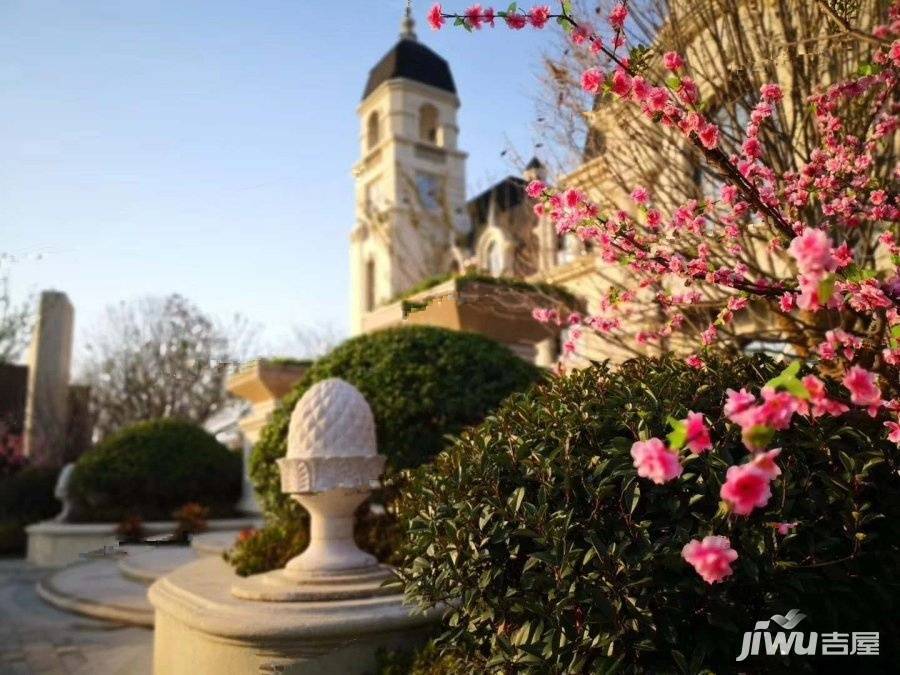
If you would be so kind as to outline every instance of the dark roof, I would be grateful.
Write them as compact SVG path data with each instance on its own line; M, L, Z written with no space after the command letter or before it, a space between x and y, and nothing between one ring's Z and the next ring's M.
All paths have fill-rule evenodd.
M380 84L391 79L402 78L419 82L456 94L456 88L447 62L426 46L414 40L403 38L371 69L362 98L368 97Z
M543 168L543 165L535 155L526 166L525 169L528 170L535 169L539 169Z
M525 188L528 182L517 176L508 176L467 202L467 208L470 218L471 228L459 237L459 242L471 247L487 224L491 201L495 202L498 216L508 210L518 207L525 200Z

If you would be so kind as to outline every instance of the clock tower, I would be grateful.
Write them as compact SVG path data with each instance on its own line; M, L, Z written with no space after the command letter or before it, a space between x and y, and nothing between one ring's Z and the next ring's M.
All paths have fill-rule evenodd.
M426 278L452 272L451 246L458 231L467 228L465 196L465 154L457 148L457 114L460 104L448 63L417 39L408 7L399 40L371 70L357 112L360 124L360 160L354 165L356 221L351 234L351 330L354 335L365 331L364 316Z

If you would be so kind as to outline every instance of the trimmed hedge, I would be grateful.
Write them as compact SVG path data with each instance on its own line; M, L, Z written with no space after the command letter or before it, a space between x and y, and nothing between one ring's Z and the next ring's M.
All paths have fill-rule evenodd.
M450 609L442 642L467 655L470 671L495 669L505 672L734 672L744 633L757 622L796 608L809 617L797 630L819 632L880 631L882 655L898 643L900 602L900 447L885 440L883 422L860 411L837 418L796 418L789 430L778 432L773 445L782 447L781 470L768 505L746 517L729 516L720 507L719 491L727 467L747 458L738 430L721 415L727 388L760 387L783 368L764 357L708 358L708 368L698 372L676 359L637 359L617 369L599 365L544 384L527 395L511 398L481 426L468 431L430 466L415 470L399 503L399 520L410 523L401 572L408 597L426 607L445 602ZM702 412L710 422L715 449L704 455L683 455L681 478L659 486L637 476L629 450L636 439L668 434L667 415L681 420L688 411ZM680 555L686 542L712 534L726 534L739 554L732 577L709 586ZM816 672L837 661L815 657L755 656L737 668L747 672ZM887 658L842 659L841 667L890 672ZM777 533L776 522L798 523L787 536Z
M112 435L78 459L72 478L72 493L79 506L78 514L81 519L117 522L128 516L138 516L145 520L169 520L174 510L192 501L209 508L213 516L230 515L241 492L241 458L196 424L172 419L162 419L137 424Z
M315 383L331 377L342 378L357 387L369 402L375 418L379 451L387 456L389 471L417 466L429 460L445 447L447 435L458 434L463 428L478 423L505 398L514 392L522 391L541 378L542 371L514 355L508 348L480 335L424 326L411 326L384 330L350 339L313 364L292 392L286 396L264 429L253 451L250 463L251 476L267 512L278 512L287 509L296 515L296 504L282 495L276 460L286 454L286 438L291 411L304 393Z
M25 526L49 518L60 512L63 505L53 496L59 469L54 468L26 467L15 473L0 477L0 554L18 554L24 552L26 540Z

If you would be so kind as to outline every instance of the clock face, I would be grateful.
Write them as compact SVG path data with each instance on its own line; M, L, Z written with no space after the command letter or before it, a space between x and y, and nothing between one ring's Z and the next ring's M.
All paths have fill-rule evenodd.
M418 194L418 199L422 208L429 210L437 209L440 203L441 182L437 176L424 172L416 172L416 186Z

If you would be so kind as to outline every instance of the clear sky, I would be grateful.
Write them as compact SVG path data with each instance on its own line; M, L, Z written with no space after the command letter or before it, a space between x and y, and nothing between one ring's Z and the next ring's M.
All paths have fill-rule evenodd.
M144 0L3 0L0 9L0 248L19 260L11 269L14 292L20 296L49 287L67 292L76 307L77 347L108 304L149 294L181 293L219 318L239 313L260 324L267 345L284 344L292 326L331 324L346 330L348 319L348 235L353 222L352 165L358 156L358 125L355 112L369 70L397 39L404 1ZM509 161L499 155L509 143L527 159L532 152L539 56L552 38L546 32L497 30L472 36L458 29L432 33L423 18L431 2L413 2L419 38L449 60L462 102L460 146L470 153L467 170L470 194L511 171Z

